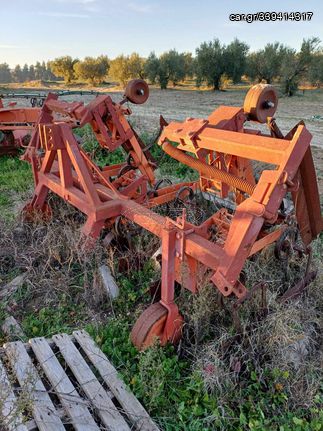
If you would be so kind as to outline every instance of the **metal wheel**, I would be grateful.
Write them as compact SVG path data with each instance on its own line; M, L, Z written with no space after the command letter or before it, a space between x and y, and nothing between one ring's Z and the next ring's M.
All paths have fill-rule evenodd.
M135 104L142 104L146 102L149 96L149 89L148 85L144 80L140 79L135 79L130 81L129 81L125 89L125 97L131 102Z
M168 311L164 306L158 302L151 305L144 311L136 322L131 332L131 339L132 343L136 346L138 350L141 350L148 347L153 344L153 343L156 338L161 338L163 333L167 317Z
M188 186L182 186L177 192L175 198L175 200L177 200L184 204L188 201L192 201L194 197L194 193L192 188ZM185 192L188 192L186 195ZM180 197L183 196L182 198Z
M277 108L278 102L278 97L276 89L272 85L266 84L257 84L250 88L245 98L244 103L244 112L249 115L249 119L262 123L266 122L268 117L272 117L275 113Z

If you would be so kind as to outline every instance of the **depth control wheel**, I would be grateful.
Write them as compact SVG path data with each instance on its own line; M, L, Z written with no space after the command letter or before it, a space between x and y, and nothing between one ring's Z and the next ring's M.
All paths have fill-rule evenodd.
M131 102L135 104L142 104L146 102L149 96L149 89L148 85L144 80L140 79L135 79L130 81L129 81L125 89L125 97Z
M168 341L174 344L180 340L184 321L175 304L170 304L170 311L159 302L158 302L151 305L144 311L136 322L131 332L131 340L138 350L142 350L153 344L156 338L159 338L161 345L165 345Z
M156 337L161 339L164 331L165 324L167 319L168 311L164 306L158 302L149 306L140 316L136 322L131 332L131 340L134 345L140 350L148 347L154 343Z
M265 123L268 117L272 117L275 113L277 108L278 102L278 97L276 89L272 85L266 84L258 84L251 87L246 96L244 102L244 112L248 115L250 120L256 121L260 123Z

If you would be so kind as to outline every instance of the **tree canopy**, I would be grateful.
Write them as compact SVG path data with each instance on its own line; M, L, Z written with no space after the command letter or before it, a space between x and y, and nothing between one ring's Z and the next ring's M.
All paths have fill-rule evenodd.
M84 60L76 62L73 67L76 78L85 80L92 84L92 85L100 83L103 81L107 74L109 69L109 61L107 56L102 55L96 58L90 57L85 57Z
M224 51L225 69L225 73L228 77L232 79L233 83L237 83L241 81L241 76L245 73L246 69L247 57L249 47L246 43L239 41L237 38L227 46Z
M264 80L266 83L271 84L274 79L279 77L281 72L281 65L283 60L286 53L287 48L279 42L273 43L268 43L263 49L250 54L247 61L247 74L252 80L256 80L260 82Z
M290 48L286 48L281 66L281 80L283 93L291 97L296 91L301 80L309 76L309 73L316 59L315 54L319 51L320 41L316 36L308 39L303 39L302 45L300 50L298 53L294 50Z
M309 80L311 84L317 86L315 87L319 87L322 82L323 84L323 50L322 50L313 54L313 55L312 61L309 67Z
M191 68L192 60L188 53L179 53L174 49L161 54L158 58L153 51L149 56L145 64L145 74L152 83L158 83L161 89L166 89L170 81L175 86L178 82L184 80L187 70L190 75L192 72Z
M109 74L111 78L116 80L124 86L129 80L137 78L144 78L144 59L140 57L138 53L133 53L129 56L120 55L113 60L111 62Z
M241 76L245 73L246 67L246 60L249 47L247 44L236 39L228 45L226 46L219 41L219 39L214 39L213 41L205 42L200 45L196 50L195 68L197 85L200 86L204 82L215 90L219 90L221 86L221 80L224 75L231 79L235 83L240 82Z
M11 80L11 74L9 66L7 63L1 63L0 66L0 82L5 83L9 83Z
M197 86L205 85L216 90L222 89L226 82L239 83L243 76L252 82L280 83L283 93L289 96L293 95L301 83L306 82L318 87L323 84L323 53L320 41L316 36L304 40L299 50L293 49L279 42L268 43L261 49L255 52L249 52L249 46L236 38L226 46L218 39L204 42L196 49L195 56L190 52L182 52L172 49L157 56L153 51L146 59L135 52L130 55L120 55L110 61L107 56L92 57L88 56L81 60L66 56L59 57L46 63L37 61L34 65L17 65L12 69L5 63L0 64L0 82L4 83L37 80L55 80L62 78L68 83L74 80L87 81L90 85L95 85L104 81L107 76L124 86L128 81L135 78L149 79L150 83L159 85L161 89L166 89L170 84L174 86L188 79L195 79Z
M221 78L225 71L225 48L217 38L212 41L202 43L196 50L196 80L198 87L204 81L215 90L220 90L220 82Z
M70 56L62 56L50 62L50 68L53 73L58 77L62 77L65 81L69 83L70 82L74 79L74 65L79 60L75 59L74 59Z

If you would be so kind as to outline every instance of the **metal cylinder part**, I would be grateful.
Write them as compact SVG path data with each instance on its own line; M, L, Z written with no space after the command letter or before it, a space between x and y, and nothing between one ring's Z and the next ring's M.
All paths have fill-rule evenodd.
M162 145L163 150L169 155L173 158L190 167L198 171L202 175L211 179L223 182L237 189L250 195L252 195L255 188L256 187L245 180L227 172L221 170L213 166L208 165L200 160L196 159L175 147L171 143L166 141Z

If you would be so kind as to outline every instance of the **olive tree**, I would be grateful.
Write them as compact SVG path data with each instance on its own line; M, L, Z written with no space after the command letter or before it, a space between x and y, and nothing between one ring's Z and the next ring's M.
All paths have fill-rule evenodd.
M14 81L18 83L20 83L24 81L23 74L22 70L20 65L18 63L18 66L17 64L12 72L12 76Z
M116 80L124 86L130 79L140 78L144 78L144 68L145 60L137 53L133 53L129 56L121 55L112 60L110 64L110 69L109 74L111 78Z
M225 73L228 77L232 79L233 83L237 83L241 81L241 76L246 72L247 55L249 47L246 43L239 41L237 38L232 42L225 48L224 52L225 66L224 64Z
M288 96L293 96L297 90L301 80L307 78L311 67L315 60L315 53L317 53L320 47L320 41L316 36L308 39L303 39L300 51L298 52L290 48L285 50L284 57L281 67L281 80L283 93Z
M281 65L285 55L288 48L278 42L268 43L263 49L250 54L247 60L247 74L251 80L255 80L259 82L264 81L269 84L276 78L280 77L281 69Z
M7 83L11 82L12 78L9 66L7 63L4 63L0 64L0 83Z
M96 58L90 57L85 57L84 60L76 62L73 67L75 74L78 79L83 79L89 81L92 85L100 83L103 81L109 69L109 61L107 57L102 55Z
M150 54L146 62L145 67L145 73L148 79L153 83L158 83L161 89L166 89L169 82L173 82L172 83L174 87L178 82L183 80L186 76L186 72L189 62L187 54L183 53L179 53L175 50L171 50L162 54L158 57L153 53Z
M74 64L79 60L75 59L74 59L70 56L64 56L57 58L50 62L50 68L53 74L58 77L62 77L65 81L69 83L70 82L74 79Z
M311 63L309 67L308 76L308 78L312 85L319 87L323 84L323 51L321 51L314 54Z
M199 87L204 80L207 85L213 88L213 90L219 90L220 88L221 77L225 72L225 46L221 44L217 38L212 41L208 42L203 42L196 50L196 82Z

